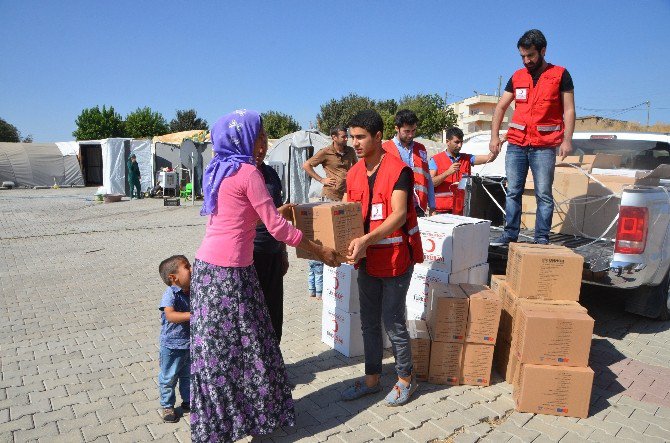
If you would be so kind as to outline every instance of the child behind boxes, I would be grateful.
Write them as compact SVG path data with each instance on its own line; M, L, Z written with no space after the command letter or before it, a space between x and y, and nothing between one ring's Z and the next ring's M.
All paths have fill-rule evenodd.
M163 281L168 287L163 294L159 308L161 312L161 326L159 359L160 371L158 379L162 417L165 422L176 422L180 419L175 412L174 407L176 399L175 388L178 381L180 394L182 401L181 407L183 412L190 412L190 350L189 346L190 338L190 299L191 265L186 257L182 255L174 255L162 261L159 266L159 272Z

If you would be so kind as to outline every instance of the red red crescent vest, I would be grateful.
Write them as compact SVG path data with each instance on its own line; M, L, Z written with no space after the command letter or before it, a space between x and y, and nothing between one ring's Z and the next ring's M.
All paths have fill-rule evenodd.
M515 72L512 77L512 83L514 90L515 108L507 134L508 142L520 146L547 147L557 147L562 143L564 131L563 108L560 92L560 82L565 68L549 64L534 86L531 74L524 68Z
M471 172L471 156L468 154L461 153L459 159L461 163L459 171L447 177L444 182L435 188L435 203L437 212L447 212L451 213L453 209L454 195L453 185L457 186L463 175L469 175ZM453 163L445 151L444 151L433 156L433 159L437 165L437 174L439 175L448 169Z
M407 217L405 224L374 245L368 247L366 253L366 271L369 275L377 277L390 277L402 275L412 263L423 263L423 252L414 203L408 195ZM365 220L370 210L370 232L379 227L391 213L391 195L402 170L407 166L403 161L391 155L384 155L378 170L373 188L372 207L369 206L370 200L368 178L364 159L358 162L349 170L346 178L347 190L347 202L360 202L362 206L363 219Z
M425 146L415 141L413 144L413 151L412 156L413 160L414 190L418 200L418 204L427 214L428 202L428 180L431 180L429 172L427 157L427 152ZM393 140L388 140L381 146L386 151L401 160L401 157L397 147Z

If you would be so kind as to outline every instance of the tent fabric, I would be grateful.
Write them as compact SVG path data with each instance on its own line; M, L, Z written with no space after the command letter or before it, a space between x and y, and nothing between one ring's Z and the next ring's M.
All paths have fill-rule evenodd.
M0 143L0 181L12 181L17 186L29 187L42 186L51 186L55 184L62 186L83 185L84 183L76 155L64 155L55 143Z
M57 142L55 143L61 152L63 156L72 155L78 156L80 154L79 149L79 143L75 141L71 141L69 142Z
M211 142L211 138L209 132L206 130L190 130L188 131L182 131L174 133L157 136L153 137L152 141L154 144L159 143L163 143L170 144L179 145L186 139L202 143Z
M282 170L279 174L283 179L282 181L284 200L298 204L309 202L310 195L315 195L318 187L318 195L320 195L320 184L312 179L302 168L302 164L317 151L332 143L332 138L316 130L301 130L285 136L278 140L267 154L265 161L269 165Z
M139 166L141 178L140 183L141 190L146 191L152 187L152 169L153 171L152 162L151 147L152 143L151 140L145 139L147 140L131 140L130 145L130 152L136 155L136 159ZM125 176L125 169L124 174Z
M126 139L113 138L101 140L100 143L102 148L103 166L103 187L108 194L126 194L126 165L127 157L125 154L125 145Z

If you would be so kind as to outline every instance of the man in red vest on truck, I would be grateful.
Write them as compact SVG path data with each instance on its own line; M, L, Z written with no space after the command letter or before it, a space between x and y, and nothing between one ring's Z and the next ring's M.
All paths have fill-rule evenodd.
M463 131L455 126L446 130L446 139L447 149L431 158L429 162L429 170L435 190L435 212L440 213L461 213L462 207L454 209L454 201L459 191L457 187L462 177L471 173L471 167L492 161L496 158L496 154L474 156L460 152L463 144Z
M366 110L358 113L351 119L349 131L356 153L360 160L347 173L345 201L361 203L364 223L364 235L351 241L347 259L358 266L358 282L365 365L365 377L342 392L342 400L352 400L381 391L382 358L383 354L382 320L391 343L396 363L398 381L386 398L388 406L398 406L407 402L418 386L413 370L410 339L406 324L405 301L414 264L423 262L423 253L412 194L413 185L412 170L401 160L382 149L383 120L376 111Z
M429 173L427 151L423 144L414 141L418 124L418 118L414 112L410 110L404 109L397 112L395 118L395 126L396 134L394 138L383 143L382 148L387 152L399 158L412 169L414 181L413 199L418 217L430 215L430 210L435 207L434 194L434 188Z
M572 139L575 123L574 86L571 76L565 68L548 63L545 59L547 40L540 30L534 29L523 34L517 45L524 67L513 74L495 110L492 123L492 135L489 148L493 154L499 153L502 145L499 135L500 126L506 110L514 100L515 108L507 134L508 143L505 161L507 180L505 227L502 236L491 242L491 246L501 246L517 240L520 228L522 195L529 167L533 176L537 205L534 241L540 244L548 244L554 205L552 190L557 150L563 160L572 150Z

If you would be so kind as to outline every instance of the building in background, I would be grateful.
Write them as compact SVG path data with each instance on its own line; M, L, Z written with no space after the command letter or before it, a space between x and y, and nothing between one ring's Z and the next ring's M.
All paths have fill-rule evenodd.
M457 126L462 129L465 135L481 131L490 131L491 129L493 115L495 108L499 100L499 96L491 95L479 94L451 104L447 105L452 108L457 116ZM506 130L513 113L513 104L507 110L502 122L501 130Z

